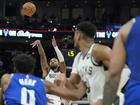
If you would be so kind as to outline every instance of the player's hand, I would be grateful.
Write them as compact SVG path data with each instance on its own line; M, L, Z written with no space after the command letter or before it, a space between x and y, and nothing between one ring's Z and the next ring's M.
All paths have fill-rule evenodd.
M55 36L53 36L52 41L53 48L54 47L58 46L57 45L56 41Z
M40 40L37 40L30 44L32 47L33 49L36 45L37 47L40 43L41 44Z
M64 87L65 87L66 81L67 81L65 73L61 73L59 74L58 74L54 82L57 84L59 84L59 86Z

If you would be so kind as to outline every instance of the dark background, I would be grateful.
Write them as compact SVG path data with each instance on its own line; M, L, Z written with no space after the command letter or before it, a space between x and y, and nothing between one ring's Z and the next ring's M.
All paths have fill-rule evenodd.
M19 30L23 30L32 32L36 31L37 33L39 32L43 33L43 38L29 38L31 39L20 37L8 37L0 36L0 59L3 63L2 67L0 67L0 72L13 72L12 66L11 59L15 54L22 53L22 52L31 54L35 57L37 58L37 63L36 70L35 74L40 74L39 70L40 70L39 56L36 48L32 49L30 45L32 42L38 39L42 42L43 46L48 57L48 62L52 57L56 56L56 55L53 48L51 44L51 39L53 35L55 35L58 45L64 55L66 62L67 66L71 66L74 56L68 56L68 51L74 51L76 55L77 51L74 50L73 43L73 35L74 35L73 31L75 27L79 22L84 21L90 21L96 25L99 32L114 32L118 31L121 26L126 22L132 18L139 15L140 13L140 0L31 0L0 0L0 29L2 28ZM21 16L20 11L23 4L29 1L33 2L36 6L37 10L35 14L31 17L25 17ZM108 47L112 47L113 42L114 38L110 37L109 39L107 36L103 38L96 37L96 38L95 42L104 44L110 46ZM54 29L58 30L54 33L53 31Z

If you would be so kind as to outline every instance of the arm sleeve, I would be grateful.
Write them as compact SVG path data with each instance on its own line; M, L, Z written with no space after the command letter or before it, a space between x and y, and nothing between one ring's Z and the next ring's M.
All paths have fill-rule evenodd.
M64 58L61 52L57 46L55 47L54 48L56 53L59 60L59 62L64 62Z

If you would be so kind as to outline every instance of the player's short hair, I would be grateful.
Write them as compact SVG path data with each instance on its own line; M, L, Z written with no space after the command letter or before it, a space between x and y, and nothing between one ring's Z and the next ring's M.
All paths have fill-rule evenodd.
M89 21L85 21L80 23L76 26L76 30L79 30L80 31L85 35L90 38L95 38L96 32L96 26L90 22Z
M20 73L29 74L27 73L32 73L35 66L35 62L36 62L35 58L34 58L30 55L24 54L20 54L16 56L12 59L12 60L16 71Z

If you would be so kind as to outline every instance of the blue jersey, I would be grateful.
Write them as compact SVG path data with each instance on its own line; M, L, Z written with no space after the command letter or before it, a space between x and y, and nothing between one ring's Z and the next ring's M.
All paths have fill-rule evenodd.
M129 67L131 71L130 80L129 78L128 84L126 88L125 97L125 105L140 105L140 17L136 17L135 20L135 21L129 33L127 41L125 46L126 48L126 56L127 60L126 60Z
M47 99L46 95L45 86L42 80L41 79L36 77L32 75L28 75L15 73L11 75L11 79L9 84L8 87L4 93L4 97L5 103L7 105L46 105L47 103Z

